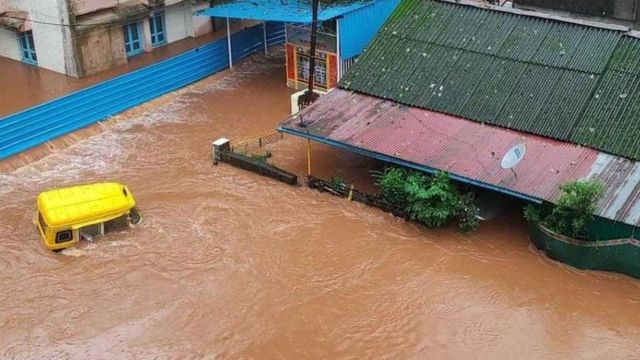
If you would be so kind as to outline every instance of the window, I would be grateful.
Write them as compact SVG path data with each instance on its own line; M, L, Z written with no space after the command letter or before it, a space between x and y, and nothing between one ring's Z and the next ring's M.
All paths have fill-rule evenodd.
M322 87L327 88L327 65L324 59L326 55L322 53L317 53L315 72L315 76L314 80L316 85ZM309 78L310 66L310 57L306 54L302 53L298 53L298 81L308 82Z
M64 230L66 231L61 231L56 234L56 237L55 242L58 243L62 243L70 241L73 239L72 232L71 230Z
M40 226L40 227L44 233L45 232L47 228L47 226L43 218L41 213L38 213L38 218Z
M132 23L126 25L123 27L124 35L124 42L126 54L128 57L133 56L139 54L143 52L142 39L142 33L140 30L140 23Z
M160 11L154 13L152 17L149 20L150 29L151 37L151 42L154 47L162 45L166 43L165 20L164 11Z
M22 55L22 61L29 64L37 65L37 59L32 31L20 32L18 36Z

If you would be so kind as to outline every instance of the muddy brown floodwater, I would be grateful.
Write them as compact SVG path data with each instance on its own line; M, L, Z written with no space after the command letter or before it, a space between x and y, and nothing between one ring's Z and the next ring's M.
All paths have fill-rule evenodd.
M210 142L218 137L245 138L274 128L288 114L288 96L281 59L254 59L238 67L235 75L223 74L124 114L101 132L29 165L0 174L0 231L3 235L0 271L0 358L120 359L125 358L236 358L307 359L330 358L500 359L515 358L548 359L633 359L640 353L640 289L638 280L612 274L579 271L549 260L533 249L521 223L512 220L483 223L480 232L463 237L454 229L428 230L400 220L375 209L300 187L290 187L226 165L211 166ZM37 192L53 187L98 180L117 180L130 185L146 218L143 225L58 254L47 251L40 242L32 219ZM334 167L344 176L354 176L371 165L366 159L315 146L315 171L328 176ZM290 137L272 147L278 162L301 173L305 167L304 142Z

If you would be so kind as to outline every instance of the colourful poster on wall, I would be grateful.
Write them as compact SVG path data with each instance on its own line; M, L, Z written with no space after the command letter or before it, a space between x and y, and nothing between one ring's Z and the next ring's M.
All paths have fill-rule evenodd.
M287 82L288 86L299 89L306 88L309 79L310 67L310 49L305 47L289 43L286 46ZM315 80L315 84L318 88L325 89L331 88L337 86L337 54L318 51L316 53Z
M337 84L337 77L338 79L337 72L337 56L333 54L329 54L328 59L328 68L329 72L328 81L328 88L332 88L336 86Z
M286 44L286 48L287 78L289 80L295 81L296 79L296 63L295 48L293 44Z

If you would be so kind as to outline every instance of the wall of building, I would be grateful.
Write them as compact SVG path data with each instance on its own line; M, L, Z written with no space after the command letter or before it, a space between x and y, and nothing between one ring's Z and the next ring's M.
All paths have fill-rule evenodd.
M185 4L177 4L175 5L165 7L165 21L167 29L167 41L170 43L192 36L193 32L193 24L188 22L192 16L190 12L190 6L186 6Z
M65 74L67 69L65 52L72 51L69 47L71 41L70 35L61 24L69 24L69 17L66 11L66 0L39 0L37 1L21 1L20 9L26 9L29 13L29 19L34 20L31 24L36 51L38 58L38 66L46 69Z
M196 16L190 15L192 16L193 30L193 36L197 37L208 33L213 31L212 25L212 21L210 17L202 16ZM191 9L191 13L208 8L209 6L208 2L204 2L195 6Z
M167 29L167 40L169 43L181 40L190 37L197 37L208 33L212 31L211 18L204 16L193 16L193 13L198 10L204 9L209 7L208 2L201 2L193 6L190 2L186 2L170 5L166 1L165 14L165 18Z
M68 17L67 13L66 0L10 0L9 5L18 10L29 12L29 19L33 20L31 26L33 33L35 49L38 60L38 66L61 73L66 73L67 67L67 63L69 58L68 53L72 50L67 47L70 42L70 33L60 24L68 24ZM2 43L1 47L10 49L14 46L18 46L16 41L10 40L11 36L5 33L2 36ZM8 57L20 60L22 56L13 57L10 50ZM2 55L7 56L3 51ZM9 41L8 45L5 40Z
M401 0L379 0L371 5L353 11L346 14L338 20L340 41L340 57L344 60L358 56L372 40L397 6Z
M140 20L145 52L153 51L148 18L153 7L160 8L164 6L167 43L171 43L190 37L203 35L212 31L211 19L207 17L193 16L194 11L209 7L209 1L161 0L136 0L138 7L135 14L124 16L120 12L123 4L133 4L124 0L8 0L10 6L29 13L29 18L34 20L31 24L39 67L77 77L88 76L128 62L124 47L124 37L122 25L110 23L121 21L123 23ZM21 61L21 54L15 31L0 29L0 55ZM80 26L84 24L94 24L104 22L111 24L104 26Z
M17 32L1 28L0 29L0 56L6 57L12 59L20 61L21 59L21 55L18 43Z
M77 15L81 15L90 13L95 12L100 10L114 7L118 4L118 0L70 0L70 4L72 12Z
M118 26L114 27L105 27L93 29L82 33L77 33L75 42L76 50L76 59L78 64L77 77L88 76L114 67L126 63L127 59L124 47L124 37L122 27Z

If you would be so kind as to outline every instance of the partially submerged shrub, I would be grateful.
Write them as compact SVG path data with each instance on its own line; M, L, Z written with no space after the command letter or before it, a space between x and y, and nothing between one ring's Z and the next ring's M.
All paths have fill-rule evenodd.
M256 160L260 162L267 163L267 159L271 157L272 155L273 154L269 151L266 151L266 152L259 154L251 154L250 157L254 160Z
M428 176L421 172L394 167L390 167L377 176L377 184L380 188L380 198L388 205L407 214L410 219L430 227L439 227L447 225L457 218L460 229L465 233L476 230L479 224L477 217L478 211L474 203L472 194L461 194L445 172L438 172L432 176Z
M596 211L598 202L602 195L604 188L600 182L592 181L575 181L561 185L562 194L556 202L551 213L545 220L545 225L552 230L562 234L576 238L580 238L584 236L584 231L586 226L593 218L593 213Z
M468 193L461 196L461 202L458 211L459 226L460 230L464 233L469 233L475 231L479 228L479 211L474 201L474 197L473 193Z
M574 181L561 185L562 194L555 203L550 213L544 214L537 206L529 205L524 209L524 216L526 220L532 223L539 223L553 231L566 236L580 239L585 238L585 231L587 224L594 218L593 214L597 209L597 205L604 191L602 183L595 181Z
M523 215L526 221L530 223L540 223L541 219L541 212L538 206L532 204L528 204L523 210Z
M376 174L377 184L380 189L380 198L388 204L396 209L403 210L408 202L405 190L407 174L407 171L398 167L389 167L381 174Z
M414 171L409 174L405 188L408 201L406 208L412 220L419 222L429 227L441 227L446 225L457 215L460 204L460 196L446 173L442 172L438 172L435 176L428 178L418 172Z
M329 180L329 186L334 189L339 190L337 189L342 189L344 186L344 180L339 176L332 176Z

